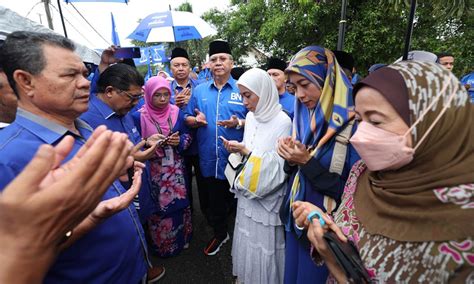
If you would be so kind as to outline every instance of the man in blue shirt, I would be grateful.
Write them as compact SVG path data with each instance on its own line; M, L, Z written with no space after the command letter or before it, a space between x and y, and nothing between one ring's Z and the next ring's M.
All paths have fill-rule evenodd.
M127 134L130 140L135 146L135 150L133 155L135 160L144 163L154 156L155 147L151 147L143 151L140 150L145 144L133 121L130 111L143 96L142 88L144 81L140 73L134 68L126 64L120 63L110 66L101 73L97 83L97 94L91 94L88 111L82 114L80 118L87 122L94 129L101 125L106 125L108 129ZM146 167L142 176L142 185L139 196L139 200L135 204L143 222L153 210L153 206L149 192L149 171ZM128 187L130 182L123 182L124 187Z
M199 84L198 81L190 77L191 67L187 50L177 47L172 50L170 64L171 71L175 79L171 83L171 91L172 91L170 103L174 104L184 111L190 99L195 88ZM208 196L206 195L207 191L205 190L199 164L198 147L196 140L196 130L191 128L190 133L192 137L192 142L189 148L183 153L186 173L185 174L185 179L187 192L192 208L193 204L192 185L192 180L193 166L195 174L199 197L200 207L203 214L208 218Z
M126 64L120 63L109 66L100 75L97 82L97 94L90 94L89 110L80 117L95 129L101 125L106 125L108 129L127 134L128 138L135 146L133 156L135 160L147 164L148 160L154 156L157 144L142 151L141 150L145 143L135 125L132 117L131 110L143 96L142 88L144 81L140 73L134 68ZM154 212L155 206L153 203L150 192L150 173L148 165L143 171L142 176L142 184L138 198L135 199L134 204L139 214L142 223L145 223L148 217ZM164 267L155 266L149 270L149 277L153 274L154 278L160 278L164 275L165 271ZM121 184L127 188L130 186L130 181L126 181Z
M293 121L294 113L295 97L286 90L286 77L284 72L287 66L286 62L278 58L270 58L267 65L267 72L275 83L279 94L279 102L282 106L283 109L290 117Z
M230 186L226 179L224 172L229 154L224 147L221 136L228 140L242 141L243 135L243 125L247 110L243 105L242 99L235 81L230 74L233 64L229 43L218 40L210 43L209 52L211 70L213 74L213 80L201 84L194 90L186 110L186 124L192 128L197 128L197 139L201 170L208 193L209 199L209 222L214 230L214 236L203 251L207 255L215 255L219 250L222 244L226 242L229 238L227 226L227 213L231 208L234 201L233 195L229 190Z
M471 98L471 103L474 103L474 72L470 72L472 73L466 75L461 79L461 83L464 85L468 92Z
M0 185L2 189L21 172L34 155L40 145L47 143L55 146L65 135L72 135L74 139L73 149L65 160L69 160L91 135L91 128L86 124L77 118L88 109L89 97L89 82L86 78L87 70L78 55L74 53L75 46L71 41L59 35L28 32L14 32L8 36L0 51L1 56L0 63L4 69L12 88L19 98L19 109L16 121L0 133ZM82 236L59 254L58 258L45 277L45 283L137 283L143 279L147 270L144 254L146 244L136 211L132 205L101 223L94 223L95 228L88 232L77 230L77 234ZM103 201L120 195L125 191L119 182L115 181L104 194Z

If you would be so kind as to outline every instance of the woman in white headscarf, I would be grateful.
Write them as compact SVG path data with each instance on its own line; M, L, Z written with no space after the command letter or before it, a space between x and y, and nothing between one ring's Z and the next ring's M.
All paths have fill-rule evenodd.
M225 148L232 153L239 153L249 158L243 169L236 177L232 187L238 202L232 249L233 265L233 273L237 278L238 283L283 283L285 242L284 237L284 228L278 214L285 191L286 175L284 171L284 161L276 152L278 138L289 136L291 129L291 120L288 115L283 112L279 100L278 92L272 79L266 72L258 68L254 68L244 73L237 82L244 105L249 110L246 119L243 141L224 141Z

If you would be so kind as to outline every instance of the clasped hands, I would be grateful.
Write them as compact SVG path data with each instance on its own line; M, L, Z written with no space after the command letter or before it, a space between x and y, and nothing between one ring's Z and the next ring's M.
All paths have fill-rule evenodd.
M181 92L175 91L175 105L179 107L179 108L183 107L187 105L189 101L191 96L191 92L190 88L184 88Z
M11 247L12 252L27 251L32 255L36 253L43 255L51 251L44 248L58 248L70 245L70 242L62 244L65 233L73 229L72 239L79 237L107 218L129 206L134 197L138 194L141 184L142 165L136 163L132 184L129 190L119 196L106 200L101 200L111 183L120 176L125 174L127 170L134 163L131 154L133 147L126 134L108 131L105 126L99 126L85 144L72 159L61 165L61 163L73 149L74 137L67 136L54 147L47 145L41 146L35 156L20 175L7 186L2 193L0 201L0 225L4 224L9 228L8 233L2 235L2 240L7 241L10 237L15 239Z
M280 138L277 143L278 143L277 148L277 153L291 165L296 165L301 166L306 164L311 158L310 152L307 150L306 146L299 141L293 138L288 136L289 137Z

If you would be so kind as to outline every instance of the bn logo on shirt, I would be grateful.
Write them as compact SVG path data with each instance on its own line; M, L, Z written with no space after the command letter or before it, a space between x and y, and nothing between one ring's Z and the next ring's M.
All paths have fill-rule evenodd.
M238 93L231 93L231 100L236 101L242 101L242 98L240 94Z

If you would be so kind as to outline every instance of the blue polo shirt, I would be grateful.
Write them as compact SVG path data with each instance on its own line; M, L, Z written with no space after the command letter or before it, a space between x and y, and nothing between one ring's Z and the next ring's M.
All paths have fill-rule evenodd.
M44 283L137 283L146 275L147 268L144 256L145 241L135 208L131 206L109 218L79 239L73 245L61 252L44 279ZM73 149L65 161L69 160L79 149L91 135L91 128L85 123L80 120L75 120L76 127L79 131L80 135L72 133L62 126L44 118L23 110L19 109L14 123L0 132L0 188L2 189L18 175L34 156L39 146L46 143L54 146L66 135L72 135L75 139ZM104 194L103 201L123 194L124 189L119 182L115 181Z
M80 118L88 123L94 129L101 125L106 125L108 129L127 134L131 142L136 145L142 140L140 133L134 123L134 121L130 112L124 116L118 115L105 103L98 98L95 94L90 95L89 110L82 114ZM148 216L154 211L154 205L151 199L150 190L150 176L148 163L145 163L147 166L142 175L142 185L138 197L138 204L135 204L137 208L142 221L145 221ZM129 184L122 184L128 189Z
M295 97L288 92L286 90L284 94L279 95L279 102L282 106L283 110L290 116L291 120L293 120L294 115Z
M227 159L229 154L224 147L222 140L217 137L222 136L228 140L233 140L242 141L243 137L243 128L238 130L234 128L225 128L221 126L217 126L217 121L230 119L232 115L236 115L240 119L244 119L248 111L243 105L242 98L237 87L236 82L233 78L229 78L225 85L219 90L212 81L198 85L195 89L186 109L186 116L195 116L194 109L198 109L205 114L208 125L197 128L197 139L201 170L203 177L216 177L214 178L225 180L224 170L227 163Z

